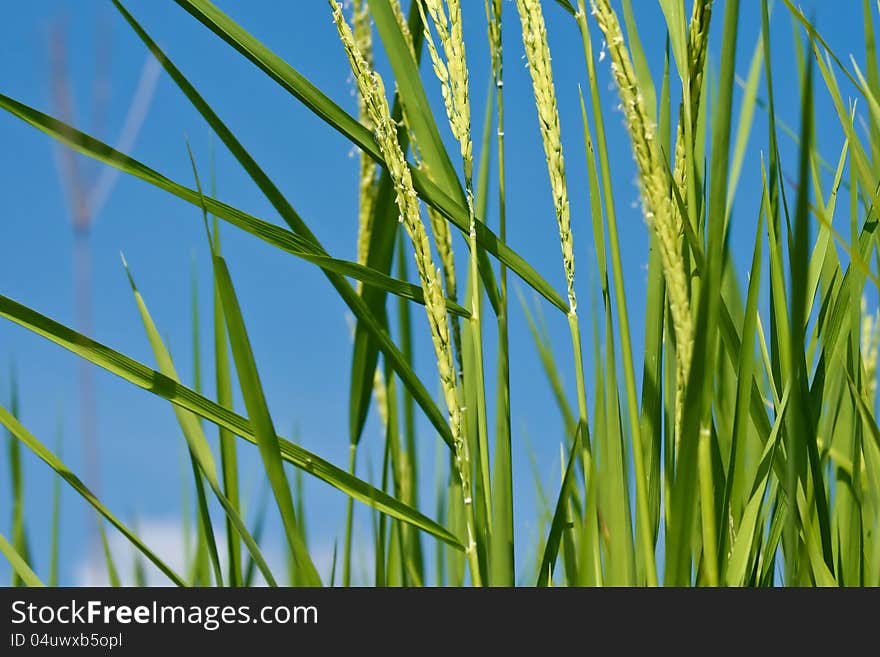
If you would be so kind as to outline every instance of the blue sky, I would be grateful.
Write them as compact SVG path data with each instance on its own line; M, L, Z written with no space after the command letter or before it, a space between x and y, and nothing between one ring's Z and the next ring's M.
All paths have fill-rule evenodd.
M334 256L355 260L358 168L351 145L171 1L130 0L126 5L195 85L264 168ZM229 227L224 233L224 248L242 305L277 429L340 466L347 461L347 401L351 346L349 314L318 270ZM120 260L123 251L158 326L173 351L184 382L193 383L191 276L195 266L199 284L204 380L210 382L210 267L200 216L193 207L139 181L122 176L102 210L93 232L93 337L145 363L154 363ZM68 325L74 325L73 234L49 139L8 114L0 114L0 177L4 214L0 224L0 292ZM99 0L47 0L5 5L0 23L0 92L52 113L48 49L51 25L60 20L66 24L79 127L91 129L90 104L98 26L103 20L112 35L111 100L104 140L114 142L146 55L143 45L107 2ZM179 522L182 490L188 483L181 437L170 405L96 368L102 497L125 520L163 528ZM508 242L561 291L564 287L557 233L514 3L505 2ZM51 446L61 425L63 459L81 473L76 357L14 325L0 320L0 401L10 398L9 369L15 363L24 425ZM556 495L562 425L522 315L514 299L511 323L512 408L520 558L527 556L537 532L525 438L534 446L541 475L552 497ZM218 0L217 4L347 110L356 112L349 70L325 1L288 2ZM597 293L578 94L587 81L575 24L554 2L544 4L560 107L575 239L577 288L584 327L590 330L591 301ZM628 140L621 124L606 60L598 66L608 129L637 373L641 368L647 230L640 213ZM206 125L168 77L162 76L132 155L184 185L193 185L184 142L188 138L204 173L208 168L210 139ZM766 121L759 109L744 166L732 224L732 244L743 281L759 200L761 147L766 148ZM837 53L864 62L862 2L801 2ZM795 129L799 124L799 99L790 16L779 2L772 20L776 93L780 117ZM26 513L37 570L46 573L51 477L47 466L25 454ZM274 223L277 215L221 144L214 143L218 198ZM483 2L464 2L474 122L479 127L489 75ZM308 522L314 546L325 550L343 530L345 497L319 482L307 481ZM76 583L87 552L85 503L65 489L63 496L62 583ZM657 3L634 0L635 11L655 79L661 74L665 31ZM820 83L816 107L819 144L827 160L836 161L842 142L841 130ZM743 2L736 70L744 78L760 28L759 2ZM544 304L548 327L567 387L574 393L566 321ZM416 364L425 381L434 382L433 358L422 313L416 309ZM424 423L419 424L420 450L426 465L425 508L431 510L430 484L437 439ZM0 457L0 531L7 533L10 520L6 450ZM241 446L245 490L256 493L258 460L255 450ZM380 454L379 420L371 415L363 444L367 454ZM724 2L717 3L710 62L717 67ZM783 156L793 171L796 151L789 140L782 143ZM425 83L442 117L436 82L429 73ZM369 515L359 513L364 546L369 543ZM490 225L497 223L495 203L490 205ZM464 241L456 239L457 254L465 254ZM363 466L360 477L379 476ZM380 53L379 70L388 73Z

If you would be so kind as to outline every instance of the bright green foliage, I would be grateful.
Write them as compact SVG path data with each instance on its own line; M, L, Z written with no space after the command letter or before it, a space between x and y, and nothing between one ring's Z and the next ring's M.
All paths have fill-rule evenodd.
M358 183L361 235L352 231L358 262L332 257L245 146L119 0L115 8L284 221L284 228L259 219L204 193L191 155L196 187L190 188L47 114L0 93L0 108L80 153L123 171L196 207L191 217L204 222L211 261L213 385L201 385L197 287L193 292L194 387L181 383L170 355L129 273L137 310L156 361L156 371L0 294L0 316L172 404L189 457L195 523L188 515L186 576L177 574L116 516L19 420L16 396L0 417L9 434L12 525L0 544L17 585L40 586L27 530L39 511L25 504L21 462L34 454L58 474L53 497L49 584L57 584L59 485L69 484L98 514L110 584L122 584L104 527L104 519L136 548L135 582L149 560L174 584L252 585L259 572L268 584L412 586L428 585L649 586L880 586L880 430L875 408L880 318L864 301L880 282L878 215L880 164L880 76L875 39L876 3L864 0L865 63L839 57L791 0L775 10L791 19L798 39L789 71L773 60L770 1L760 0L760 24L745 25L738 2L660 0L667 45L658 52L644 49L643 2L488 0L359 0L356 16L334 16L349 60L359 87L359 121L208 0L175 0L197 21L363 153L367 173ZM355 318L350 375L348 464L335 465L278 435L261 384L263 364L256 361L245 322L246 299L239 299L220 247L221 229L249 232L270 247L318 267ZM512 425L509 317L525 318L562 421L560 483L520 482L512 456L527 438ZM553 203L529 230L559 232L566 289L558 289L507 243L506 177L510 166L544 172ZM636 169L649 246L645 299L627 293L613 179L631 155L610 152L607 133L611 101L620 103ZM307 541L303 472L347 495L345 532L328 573L318 573ZM552 55L555 40L574 36L582 48L579 126L561 123ZM505 106L529 104L545 161L505 161ZM269 512L282 519L289 573L272 572L259 547ZM505 45L521 37L532 84L512 98L504 88ZM261 498L247 505L236 450L239 439L258 446ZM778 117L774 76L788 75L800 83L799 125L793 130ZM821 129L839 140L837 159L819 152L814 105L829 98L835 115ZM488 34L489 80L477 80L479 48L464 49L464 34L479 21ZM369 409L382 420L380 464L359 456ZM415 336L443 342L430 375L415 373ZM761 180L757 214L737 210L743 172ZM550 343L543 312L568 322L572 347ZM731 231L752 237L747 278L729 246ZM582 135L586 179L574 180L577 152L561 152L567 134ZM430 427L437 440L433 463L417 450L416 426ZM581 324L592 325L593 370L585 374ZM469 113L475 91L487 89L486 113L480 124ZM529 287L539 305L509 303L510 276L518 293ZM391 71L383 83L372 69L373 53L381 48ZM533 488L537 517L521 518L520 495ZM526 527L539 529L525 552L513 550ZM357 536L354 518L369 512L371 536ZM740 43L755 44L747 61L730 56ZM644 305L644 326L631 326L632 309ZM234 390L241 394L247 418L232 411ZM358 572L365 551L373 552L372 572ZM573 28L568 35L546 33L560 20ZM442 91L444 105L431 107L429 90ZM209 512L216 502L224 512L222 526ZM217 427L219 455L205 436ZM433 477L433 494L424 500L424 478ZM429 208L431 232L418 222ZM443 267L426 266L436 250Z

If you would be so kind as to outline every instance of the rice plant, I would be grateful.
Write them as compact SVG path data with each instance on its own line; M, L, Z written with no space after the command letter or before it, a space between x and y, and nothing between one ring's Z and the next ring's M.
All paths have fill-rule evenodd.
M354 259L329 253L309 224L332 218L302 216L244 143L122 0L111 0L119 15L277 214L279 224L220 201L209 163L187 150L191 180L174 180L59 118L0 92L0 108L64 146L176 197L205 231L201 250L211 262L213 383L186 383L135 275L123 259L139 320L155 361L141 362L45 315L38 308L0 294L0 317L171 404L177 420L193 495L185 568L175 570L109 499L102 500L20 419L15 398L0 410L8 435L13 524L0 544L17 584L40 585L26 534L21 459L34 454L126 541L173 584L194 585L555 586L875 586L880 584L880 437L875 406L879 320L872 308L880 261L875 204L880 198L880 77L873 28L879 6L864 0L865 65L834 51L811 19L789 0L759 2L759 24L743 20L740 0L658 0L666 48L654 51L642 45L648 4L606 0L360 0L325 3L338 39L338 75L350 79L354 99L334 99L209 0L177 0L177 20L194 20L290 97L353 145L358 156L355 215L331 219L349 235ZM257 362L242 297L220 241L235 230L320 270L330 285L307 293L338 296L353 319L348 387L348 463L336 464L280 434L263 383L274 362ZM529 441L515 423L511 318L525 322L551 394L563 434L540 439L561 445L559 476L551 484L522 475L512 455ZM301 481L310 477L343 493L347 502L329 570L318 566L306 524L310 506ZM620 223L625 212L618 182L636 180L637 213L648 239L645 295L627 292ZM509 158L505 108L527 106L542 159ZM541 216L524 216L509 204L508 179L521 168L549 200ZM553 268L532 258L528 243L509 243L511 221L528 222L527 235L559 234L559 253ZM238 455L248 442L257 447L262 502L246 501ZM799 122L790 126L777 113L774 79L797 79ZM771 56L780 16L795 29L795 55L782 71ZM267 513L281 520L284 567L268 558L262 530ZM511 62L527 66L529 86L504 86ZM546 330L546 316L566 321L570 338L561 345ZM578 67L579 90L559 88L559 66ZM578 124L563 122L560 107L579 91ZM622 122L629 152L610 149L608 134ZM552 58L561 40L574 40L578 61ZM370 538L355 533L355 516L370 518ZM120 581L105 535L107 578ZM756 41L750 61L735 57L739 44ZM57 489L51 552L59 550ZM429 433L435 450L418 449L417 432ZM816 106L822 102L834 112L817 126ZM842 146L836 154L821 151L832 133ZM749 242L741 254L731 246L734 230ZM378 418L381 436L368 435L368 417ZM546 467L544 448L533 455L538 473ZM740 189L743 170L761 184ZM57 555L47 581L57 583ZM194 329L194 359L202 346Z

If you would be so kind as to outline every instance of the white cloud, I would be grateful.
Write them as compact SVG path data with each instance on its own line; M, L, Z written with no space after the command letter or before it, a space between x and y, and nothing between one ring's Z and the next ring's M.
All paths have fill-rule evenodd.
M136 533L160 559L183 578L187 578L187 551L185 547L184 530L178 519L155 518L139 522ZM138 558L143 566L147 586L166 586L171 584L167 577L132 545L124 536L108 526L107 530L110 552L123 586L135 586L134 566ZM74 567L75 586L106 586L110 584L104 552L99 542L93 550ZM280 550L278 540L271 544L261 546L263 556L281 586L287 583L287 563L284 553ZM334 549L333 540L320 542L309 551L317 569L325 583L329 583ZM372 572L373 554L371 541L363 541L353 560L353 572L357 576ZM228 561L225 534L221 529L222 524L218 523L215 527L219 556L225 574ZM340 541L336 575L337 584L341 575L341 556L342 546ZM254 581L258 585L265 585L265 581L258 571ZM242 546L243 561L247 550ZM190 539L190 552L194 542Z

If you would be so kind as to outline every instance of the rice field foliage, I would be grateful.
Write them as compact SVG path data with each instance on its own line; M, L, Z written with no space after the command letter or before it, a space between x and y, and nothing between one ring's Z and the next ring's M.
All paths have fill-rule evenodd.
M0 317L172 404L191 464L197 543L183 572L175 572L72 471L17 419L16 401L0 409L0 421L8 431L13 524L0 546L14 573L13 584L38 585L22 517L21 457L33 453L175 585L249 585L258 573L267 584L350 585L359 551L374 555L368 585L578 586L880 586L880 430L875 406L880 323L864 299L876 294L880 256L876 210L880 195L880 83L873 27L880 6L864 0L865 64L834 52L808 17L790 1L760 0L760 25L744 24L739 0L659 0L666 34L666 52L646 52L639 37L642 3L605 0L411 0L359 0L327 3L358 102L351 114L209 0L175 0L184 11L269 79L351 143L359 153L358 210L348 223L355 261L330 254L276 183L121 0L112 4L284 222L277 225L224 203L204 188L192 153L193 182L177 181L19 99L0 94L1 109L75 150L179 198L204 224L213 273L213 384L185 385L127 265L131 289L156 366L140 362L1 294ZM314 294L337 294L354 319L348 414L349 463L336 465L280 436L271 416L257 363L220 235L227 231L242 231L321 270L330 285ZM560 478L551 490L515 475L512 449L526 438L512 426L509 317L525 317L564 428ZM506 183L509 167L524 167L546 186L552 202L529 230L559 232L558 286L508 243ZM328 574L315 567L306 531L302 476L315 477L348 497L344 530ZM236 453L243 441L256 445L268 491L260 511L281 517L288 570L277 573L262 554L262 520L252 526L243 510ZM633 166L649 249L645 296L627 294L614 181ZM580 125L561 124L552 48L561 38L578 39L580 76ZM544 160L505 159L505 105L530 105ZM799 47L787 70L774 69L770 11L790 17ZM358 477L365 423L371 410L380 418L384 442L378 476ZM790 127L775 115L774 77L798 76L800 124ZM819 152L815 108L819 97L833 107L839 153ZM503 83L513 40L519 40L532 86L509 93ZM430 338L431 377L417 375L413 357L415 335ZM571 344L553 345L543 326L544 315L563 314ZM439 446L433 461L416 449L416 423L429 427ZM352 518L368 507L372 522L371 545L355 538ZM609 125L623 121L630 153L609 150ZM484 28L487 51L464 47L468 22ZM516 551L525 524L541 528L534 551ZM734 255L729 237L734 226L752 239L748 253ZM437 505L429 509L418 493L434 472ZM524 521L517 507L525 494L538 500L536 517ZM756 214L737 211L736 194L759 197ZM549 13L569 20L568 33L548 35ZM748 62L724 54L755 38L756 44ZM761 182L758 189L739 189L740 174L749 168ZM586 179L573 180L568 158L585 158ZM562 131L582 136L582 150L563 150ZM57 580L58 529L53 533L51 585ZM590 304L575 295L578 280L594 288ZM573 212L572 193L587 196L586 212ZM488 88L485 117L471 110ZM747 143L760 143L760 158L746 158ZM757 114L766 118L767 132L753 127ZM477 67L472 59L486 51L491 59ZM119 581L108 548L107 571ZM207 510L219 504L222 523Z

